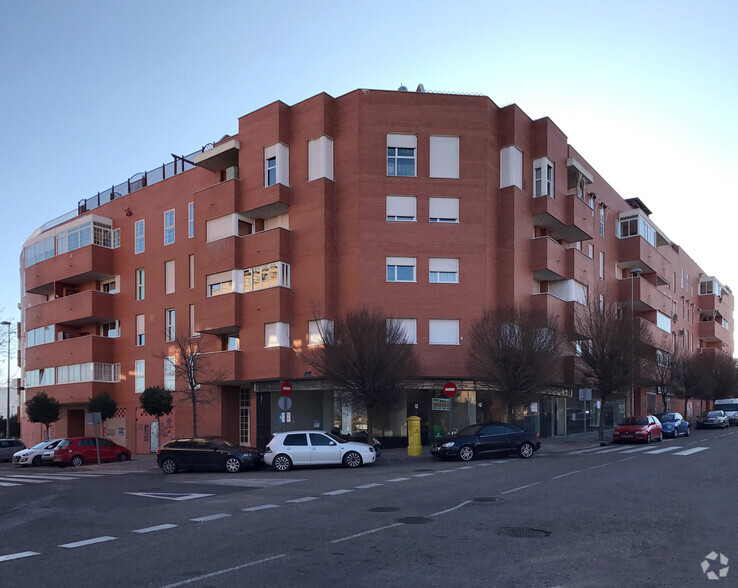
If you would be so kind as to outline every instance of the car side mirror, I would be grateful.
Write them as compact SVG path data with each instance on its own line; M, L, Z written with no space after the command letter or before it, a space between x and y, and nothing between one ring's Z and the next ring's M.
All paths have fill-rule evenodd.
M330 446L335 446L336 444L336 442L332 441L330 442Z

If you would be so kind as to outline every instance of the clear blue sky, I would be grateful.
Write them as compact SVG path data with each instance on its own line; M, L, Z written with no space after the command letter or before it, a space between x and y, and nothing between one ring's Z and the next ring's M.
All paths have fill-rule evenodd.
M1 318L19 321L19 256L22 244L43 222L74 209L79 200L171 159L170 153L188 153L237 129L237 117L278 99L291 105L324 90L335 97L357 88L396 89L402 82L412 90L420 82L429 90L484 93L501 106L515 101L531 117L551 116L570 141L623 197L639 196L653 212L652 220L711 274L738 291L735 203L738 169L738 126L735 109L738 92L738 8L735 1L497 2L384 1L360 2L256 2L171 0L114 2L41 0L30 2L0 0L0 200L3 208Z

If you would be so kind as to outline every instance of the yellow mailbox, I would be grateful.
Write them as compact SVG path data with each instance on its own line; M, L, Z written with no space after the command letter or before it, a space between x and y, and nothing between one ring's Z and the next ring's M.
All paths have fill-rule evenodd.
M407 418L408 426L408 456L421 456L422 452L420 428L420 417L416 416L411 416Z

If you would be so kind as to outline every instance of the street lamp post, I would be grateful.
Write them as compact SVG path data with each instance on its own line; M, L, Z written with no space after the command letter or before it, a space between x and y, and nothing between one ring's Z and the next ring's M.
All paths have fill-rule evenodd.
M630 269L631 279L631 348L631 375L630 398L630 411L631 417L634 413L634 354L633 345L634 323L635 318L634 305L634 278L643 272L642 268L638 267Z
M7 384L6 395L7 399L6 426L6 438L10 438L10 331L11 323L8 321L2 321L1 324L7 327Z

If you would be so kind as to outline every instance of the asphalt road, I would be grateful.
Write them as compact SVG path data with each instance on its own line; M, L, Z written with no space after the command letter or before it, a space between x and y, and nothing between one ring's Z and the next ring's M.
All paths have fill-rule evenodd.
M738 429L723 431L695 431L691 437L647 445L608 446L568 451L544 447L532 458L478 459L468 463L434 461L431 457L396 459L388 451L374 465L352 470L341 468L298 469L281 474L265 469L233 475L214 473L187 473L167 476L152 468L153 460L63 470L0 465L0 485L0 497L0 585L5 586L449 586L661 586L738 585L738 570L711 582L700 565L712 552L738 562L738 503L734 486ZM718 573L721 567L719 555L706 571Z

